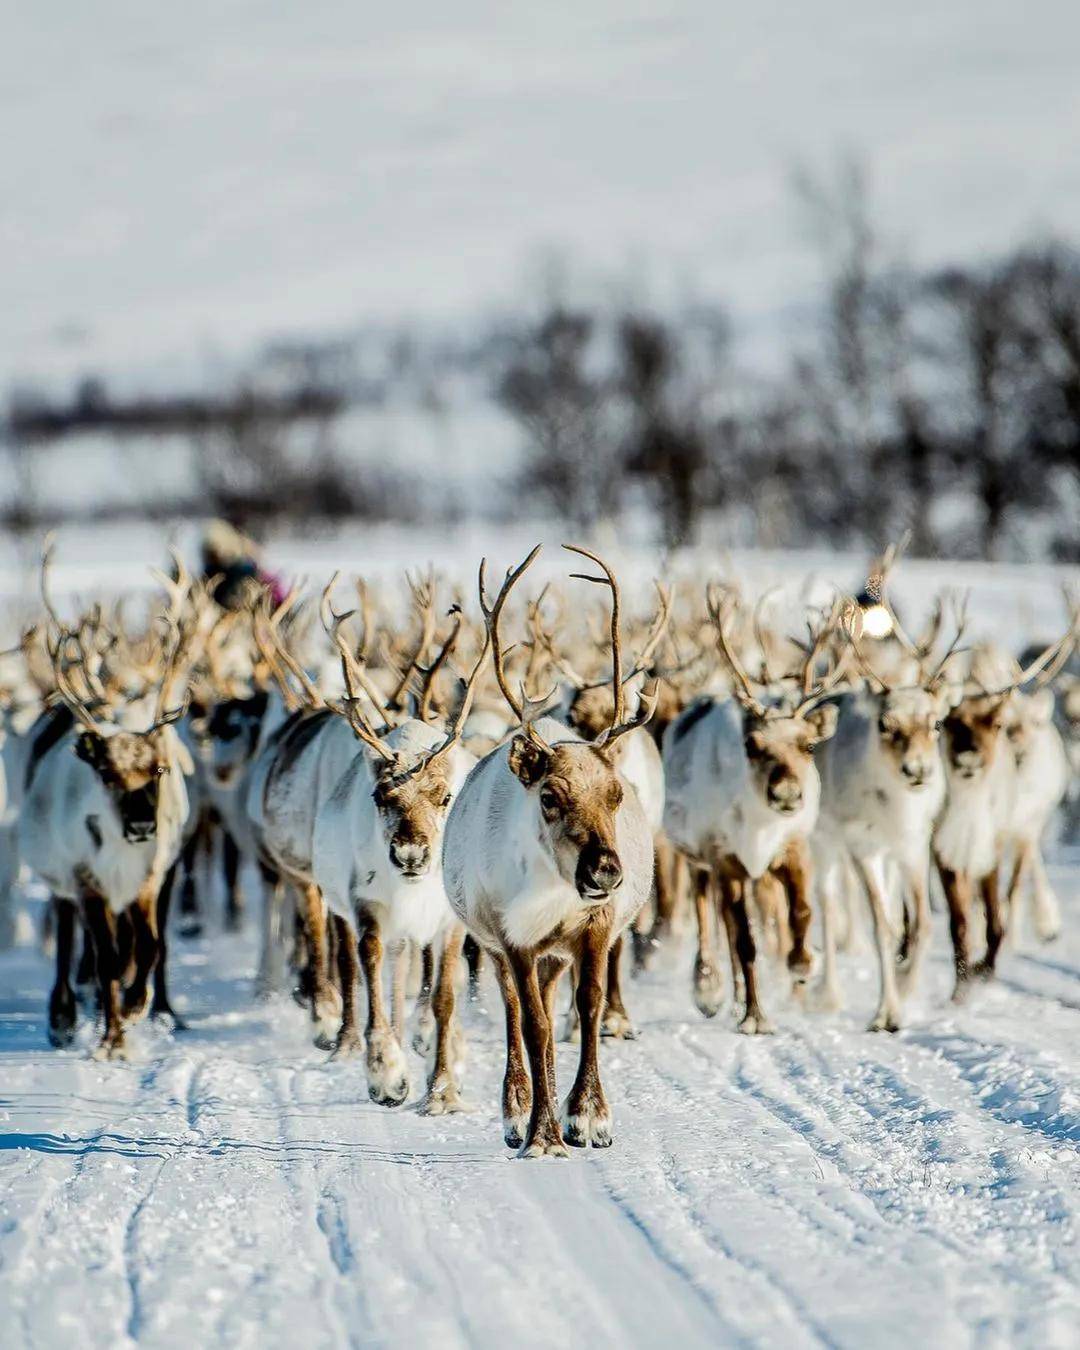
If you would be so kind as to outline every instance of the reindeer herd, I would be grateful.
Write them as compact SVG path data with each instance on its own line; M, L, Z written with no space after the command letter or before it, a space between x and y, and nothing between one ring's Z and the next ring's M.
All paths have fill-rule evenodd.
M422 1113L462 1111L463 1023L456 1010L467 964L470 998L488 965L505 1005L504 1141L531 1158L612 1143L612 1119L601 1076L600 1039L636 1035L622 990L626 966L640 973L687 923L696 933L690 995L703 1016L714 1017L729 996L744 1034L769 1033L774 966L807 1012L840 1008L844 993L837 952L851 950L864 913L872 928L880 991L870 1030L897 1031L933 938L933 896L948 910L957 1000L994 972L1006 934L1020 926L1029 894L1035 936L1051 941L1061 920L1042 860L1043 834L1074 780L1080 729L1074 605L1058 640L1018 664L1007 651L970 640L964 603L952 596L934 601L924 631L909 637L888 597L895 549L877 563L870 586L875 614L838 592L791 624L768 592L751 607L733 582L656 587L647 613L624 614L622 589L607 562L585 548L565 546L585 567L526 595L538 546L493 589L481 563L475 602L431 573L409 578L411 612L403 618L390 594L356 580L346 612L334 607L346 584L336 575L317 598L296 590L277 606L258 587L238 608L221 609L209 581L193 581L177 556L147 613L131 618L131 601L63 617L50 591L51 552L42 559L42 618L0 662L6 800L0 839L0 924L23 868L47 888L56 974L46 1013L51 1044L71 1045L83 1004L101 1019L100 1059L125 1057L130 1026L148 1013L183 1029L168 993L168 939L205 923L208 860L221 857L226 927L243 923L242 863L253 865L263 887L257 994L270 995L290 984L311 1015L315 1043L339 1060L362 1056L371 1101L394 1108L412 1092L410 1050L428 1061ZM560 1107L554 1051L569 993L565 1035L580 1042L577 1073Z

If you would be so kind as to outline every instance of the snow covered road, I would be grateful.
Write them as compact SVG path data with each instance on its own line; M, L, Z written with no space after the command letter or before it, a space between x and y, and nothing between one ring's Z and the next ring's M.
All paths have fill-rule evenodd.
M645 979L627 985L641 1040L603 1046L606 1080L616 1119L615 1147L558 1162L520 1163L502 1147L498 1111L502 1022L494 989L464 1015L472 1043L467 1088L475 1113L434 1120L369 1104L361 1064L326 1064L295 1004L253 1004L254 934L173 943L174 989L193 1026L173 1039L148 1025L135 1034L133 1063L101 1065L88 1059L89 1026L71 1053L46 1048L43 1019L49 967L31 948L0 956L0 1346L165 1346L514 1345L1018 1345L1075 1346L1080 1325L1080 867L1053 871L1065 905L1065 936L1052 947L1007 952L999 986L980 991L961 1013L950 1006L945 917L935 914L935 960L910 1028L895 1038L863 1033L875 992L870 951L847 958L853 1007L835 1016L806 1015L769 989L780 1033L757 1041L737 1036L726 1013L706 1023L689 1003L689 946L668 954ZM573 1049L561 1048L560 1084L568 1083ZM414 1056L414 1100L423 1068Z

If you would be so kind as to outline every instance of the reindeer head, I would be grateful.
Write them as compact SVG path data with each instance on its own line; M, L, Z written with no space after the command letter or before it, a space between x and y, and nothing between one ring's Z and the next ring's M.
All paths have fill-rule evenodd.
M937 685L928 689L920 686L886 690L881 694L878 707L877 735L882 754L906 787L915 791L923 789L934 779L940 760L940 732L956 698L947 686Z
M219 785L226 788L234 785L248 767L259 740L260 730L267 711L270 695L265 688L245 697L232 697L216 703L202 722L197 734L201 756L206 760L212 779Z
M602 903L622 883L622 866L616 846L616 815L623 799L623 787L613 763L603 749L589 743L565 742L549 746L527 732L515 735L508 749L508 766L528 792L535 795L539 808L541 837L563 880L575 888L585 903Z
M978 693L964 698L949 712L944 722L947 763L955 774L962 779L973 779L984 773L995 761L1006 720L1009 691L997 693Z
M148 732L133 732L117 729L107 732L103 726L95 730L82 730L74 745L75 754L92 768L109 794L121 823L124 838L131 843L146 842L156 836L160 780L172 768L175 761L175 737L164 726Z
M842 668L838 663L824 682L817 681L816 666L840 620L838 609L811 635L793 706L764 706L755 695L750 679L734 647L728 630L734 603L732 593L710 585L707 594L707 607L714 627L718 647L732 678L732 692L743 711L743 742L751 782L759 798L778 815L794 815L802 808L813 774L813 753L818 744L834 735L838 718L836 706L819 701L837 680Z
M360 692L388 725L392 717L364 672L361 657L351 649L341 627L352 615L334 613L330 596L338 577L335 573L323 592L320 608L323 623L340 655L346 698L340 711L348 720L356 737L368 748L374 783L372 795L390 862L404 880L417 881L429 873L439 857L442 833L454 793L453 757L471 708L478 680L487 661L489 646L486 637L451 725L441 742L425 719L430 710L430 692L433 675L444 666L461 630L456 610L451 632L432 666L425 673L424 690L419 704L425 720L409 719L400 724L397 744L390 744L362 710ZM412 666L418 669L428 642L425 636L412 658Z
M1017 692L1008 700L1005 727L1008 743L1018 767L1022 767L1040 740L1043 732L1053 719L1055 703L1053 690L1047 687L1038 690L1029 695Z
M494 603L489 605L484 586L485 564L480 564L479 591L500 690L522 728L509 743L506 764L537 806L539 838L561 877L587 905L604 904L623 882L623 866L616 843L616 820L625 792L616 767L617 743L622 736L647 722L655 705L655 691L641 697L637 716L627 721L625 711L625 683L642 672L637 668L627 677L622 672L619 588L609 567L597 555L576 546L563 546L593 562L602 570L604 576L573 574L584 580L609 587L612 596L611 627L612 676L610 686L588 700L589 717L599 718L605 705L608 711L596 739L590 742L572 740L549 743L537 728L537 720L550 697L529 700L522 685L519 698L509 686L498 622L510 591L540 552L538 545L517 568L509 572ZM583 683L577 681L580 696L586 691Z
M446 755L430 760L424 757L410 769L394 761L384 761L377 771L372 797L378 814L390 862L404 880L418 880L429 872L439 853L439 844L453 794Z
M794 815L803 805L813 764L813 753L817 745L834 734L837 722L837 708L827 704L792 715L781 715L776 709L744 710L744 745L751 781L760 797L770 809L781 815Z
M85 619L75 631L63 624L50 600L48 580L52 554L51 543L42 555L41 594L55 632L47 642L57 694L82 729L73 746L75 754L93 770L111 798L121 822L124 838L133 843L146 842L156 836L161 777L174 769L190 774L193 767L172 726L186 712L183 705L167 710L167 702L175 684L187 676L198 627L181 623L181 613L188 599L190 583L178 559L178 580L165 580L170 599L165 615L165 634L148 660L156 676L156 698L151 724L146 730L133 730L116 724L119 713L131 711L114 707L94 671ZM96 716L91 703L103 705L105 717Z

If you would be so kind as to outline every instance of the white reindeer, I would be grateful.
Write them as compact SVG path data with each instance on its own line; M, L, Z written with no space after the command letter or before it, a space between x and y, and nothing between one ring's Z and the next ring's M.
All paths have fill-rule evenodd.
M605 1147L612 1143L611 1116L599 1074L598 1047L610 945L633 920L648 896L653 866L651 831L636 793L615 766L611 750L619 738L648 719L655 698L645 698L634 721L625 721L617 582L607 565L585 549L571 549L599 565L605 575L585 578L609 586L612 596L613 717L602 737L589 743L552 718L537 717L537 705L513 694L505 674L499 624L508 594L540 552L538 545L506 579L494 603L488 606L482 563L479 587L499 686L520 728L509 743L490 752L469 775L450 813L444 840L444 876L451 905L471 934L494 958L506 1009L507 1061L503 1087L504 1138L509 1147L522 1147L523 1157L566 1156L566 1145ZM582 1030L578 1072L559 1119L555 1098L554 997L559 978L570 961L577 969L577 1001ZM526 1074L522 1044L523 1035L531 1073Z
M814 761L814 749L834 733L837 714L834 706L819 704L825 689L814 685L814 668L830 628L823 627L807 659L796 707L766 706L760 702L727 634L728 613L710 587L709 608L720 650L733 676L733 698L700 697L669 726L663 742L667 796L664 820L666 834L695 867L699 944L694 973L694 999L700 1011L713 1017L722 1002L720 977L711 935L709 892L716 888L734 966L737 956L745 989L745 1012L738 1029L748 1035L772 1032L772 1025L761 1008L757 990L756 949L748 905L751 887L781 885L786 893L792 944L786 961L797 986L805 982L814 964L809 946L811 861L808 841L817 819L820 784Z
M50 888L58 909L57 976L49 1006L49 1037L57 1046L71 1042L77 1017L69 973L77 905L93 940L106 1029L96 1054L102 1058L126 1058L125 1024L141 1017L148 1007L148 976L158 967L157 978L164 979L164 929L159 923L158 897L179 853L189 805L183 777L194 767L173 726L182 709L165 710L173 669L170 664L159 689L157 714L148 730L135 732L96 719L71 684L64 669L66 636L62 634L53 653L58 687L66 707L46 714L39 720L30 753L26 796L19 824L20 855ZM135 977L121 998L117 920L127 914L134 929ZM162 984L154 1003L160 1011L169 1011Z
M442 954L433 1000L437 1029L434 1064L421 1111L433 1115L464 1109L454 1069L463 1047L454 1022L454 979L465 933L448 906L442 875L442 837L449 807L477 759L460 743L476 684L488 655L485 643L448 733L414 717L379 735L361 712L357 680L359 672L340 631L341 615L329 627L340 652L347 693L346 710L351 727L362 747L316 813L311 872L330 911L337 919L344 1016L337 1052L344 1055L360 1048L355 1005L356 949L350 928L354 926L369 1000L365 1042L369 1096L378 1103L394 1107L407 1098L410 1084L399 1015L396 1026L387 1018L383 997L382 954L387 943L393 949L411 943L424 950L441 944ZM444 653L457 637L458 620Z

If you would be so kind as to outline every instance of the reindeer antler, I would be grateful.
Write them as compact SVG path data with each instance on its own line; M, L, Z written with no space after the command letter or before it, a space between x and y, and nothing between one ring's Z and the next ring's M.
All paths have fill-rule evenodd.
M503 608L512 589L539 555L542 546L538 544L516 568L508 570L494 603L488 604L485 584L486 558L481 560L478 575L479 604L484 617L490 641L496 679L502 694L518 721L525 725L524 693L520 702L510 688L505 669L505 657L507 653L503 648L499 626Z
M734 679L733 693L738 701L755 716L765 718L766 709L754 694L751 681L729 638L727 631L728 620L734 609L734 598L730 588L724 588L723 598L719 583L709 583L706 592L707 609L715 631L718 648Z
M564 544L564 549L584 557L599 566L605 575L599 577L583 573L571 573L572 577L608 587L611 593L610 637L612 658L612 684L614 707L610 732L625 722L625 695L622 669L620 616L621 600L618 583L609 565L596 554L580 546Z

